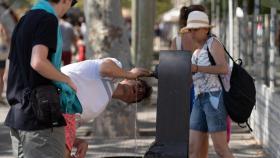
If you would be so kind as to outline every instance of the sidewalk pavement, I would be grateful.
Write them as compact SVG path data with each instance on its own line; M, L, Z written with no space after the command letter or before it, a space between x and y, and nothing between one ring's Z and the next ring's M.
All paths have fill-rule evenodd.
M93 131L90 123L84 125L78 129L77 135L81 138L86 139L89 143L89 149L87 153L87 158L104 157L115 157L117 156L122 157L126 156L135 157L142 157L144 153L148 150L149 145L154 141L155 128L156 114L156 110L154 106L146 106L144 107L139 107L137 115L138 119L138 125L140 134L136 140L124 137L120 137L112 139L96 138ZM236 124L232 124L232 134L230 144L231 149L234 154L235 158L271 158L266 156L261 146L257 144L257 143L247 129L243 129L239 128ZM0 158L13 158L12 154L11 145L9 134L9 129L2 124L8 111L8 106L0 105ZM218 157L214 152L212 143L210 142L209 158L214 158Z

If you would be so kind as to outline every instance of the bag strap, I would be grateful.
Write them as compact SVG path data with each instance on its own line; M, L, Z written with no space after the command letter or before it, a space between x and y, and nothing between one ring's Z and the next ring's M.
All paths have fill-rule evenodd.
M211 64L212 65L216 65L216 63L213 57L210 52L208 45L207 44L207 49L209 60ZM247 120L246 123L245 121L246 125L247 126L240 125L242 124L238 123L238 126L242 128L246 128L246 126L248 127L251 132L253 131L251 127L248 122ZM219 80L223 89L224 90L225 90L224 87L222 80L219 74L218 76ZM235 65L236 63L233 59L229 54L225 48L224 46L223 46L226 52L230 58L233 62ZM237 60L241 61L241 65L242 64L242 60L240 59Z
M248 127L251 133L253 131L251 127L248 122L247 120L245 123L246 125L245 126L239 123L238 124L239 127L244 128Z
M207 51L210 63L212 64L210 65L216 65L216 63L213 57L210 52L208 45L207 46ZM219 74L218 77L221 85L223 89L224 90L225 90L222 80Z
M223 47L225 52L232 61L232 62L236 64L236 62L233 58L229 53L222 42L221 42L216 38L214 37L216 36L211 36L208 38L212 38L211 37L217 40ZM208 43L207 45L207 51L210 52L210 50L208 46ZM240 60L242 59L238 59L238 61ZM242 62L242 61L241 60L241 62Z

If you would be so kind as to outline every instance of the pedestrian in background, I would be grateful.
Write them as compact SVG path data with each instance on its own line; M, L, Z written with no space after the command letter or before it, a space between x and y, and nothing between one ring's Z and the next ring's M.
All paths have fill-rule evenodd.
M59 24L61 28L61 30L63 41L63 50L62 57L63 65L67 65L71 63L72 61L72 55L75 53L72 51L72 47L74 47L76 51L78 51L77 40L78 39L76 34L75 33L73 25L69 22L67 20L67 15L64 15L62 19L60 20Z
M4 73L6 66L6 59L8 58L9 50L9 39L5 29L4 30L4 26L0 23L0 103L2 104L6 104L3 97L2 96L3 91L4 87L4 81L3 79Z

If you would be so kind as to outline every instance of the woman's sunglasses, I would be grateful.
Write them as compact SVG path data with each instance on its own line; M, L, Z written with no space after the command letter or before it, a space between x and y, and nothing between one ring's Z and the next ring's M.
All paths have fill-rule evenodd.
M187 30L190 32L195 32L199 30L201 28L192 28Z
M73 7L77 2L77 0L72 0L71 7Z

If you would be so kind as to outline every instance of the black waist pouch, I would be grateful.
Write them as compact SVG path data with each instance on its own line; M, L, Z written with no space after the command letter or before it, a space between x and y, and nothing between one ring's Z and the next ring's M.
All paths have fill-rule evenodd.
M31 94L30 101L31 106L34 112L36 118L42 123L50 125L54 125L58 124L58 121L62 116L60 108L60 104L59 89L57 88L53 85L42 85L44 86L39 86L33 89Z

